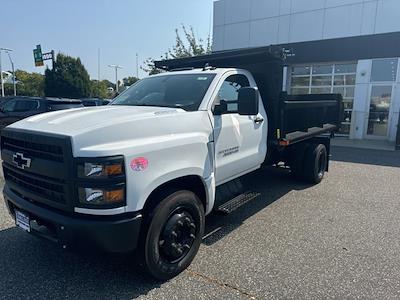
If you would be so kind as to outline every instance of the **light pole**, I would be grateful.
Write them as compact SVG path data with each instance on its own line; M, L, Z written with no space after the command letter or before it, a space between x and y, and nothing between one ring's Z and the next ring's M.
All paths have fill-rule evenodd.
M7 51L6 52L8 56L12 67L13 81L13 86L14 96L16 96L16 79L15 72L14 63L10 55L10 53L11 52Z
M113 68L115 69L115 73L116 87L116 93L118 93L118 69L122 69L124 67L117 65L108 65L108 67Z
M4 88L3 73L2 69L1 54L3 50L9 52L13 51L12 49L4 48L0 47L0 73L1 89L1 95L2 97L6 96L4 94Z

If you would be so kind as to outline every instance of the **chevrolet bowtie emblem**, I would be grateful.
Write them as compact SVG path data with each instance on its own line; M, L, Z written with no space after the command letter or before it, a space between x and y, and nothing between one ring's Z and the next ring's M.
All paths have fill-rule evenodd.
M19 168L22 169L29 168L31 165L31 158L29 158L25 157L23 153L22 153L16 152L18 153L13 154L12 162Z

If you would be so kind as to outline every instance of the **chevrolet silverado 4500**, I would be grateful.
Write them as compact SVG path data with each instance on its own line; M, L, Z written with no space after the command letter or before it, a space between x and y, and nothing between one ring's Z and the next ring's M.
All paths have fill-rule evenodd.
M272 47L244 50L223 52L191 58L156 62L157 67L169 71L141 80L120 95L108 106L75 109L41 114L22 120L7 127L1 132L1 149L5 181L4 198L10 213L15 219L17 226L33 234L55 242L64 248L84 244L112 252L128 252L136 249L141 255L143 264L152 276L162 280L173 277L188 267L199 249L204 231L205 216L215 210L227 213L255 197L255 193L245 191L240 182L240 177L265 165L286 165L297 178L318 184L327 170L329 161L330 135L339 128L341 113L341 96L332 94L292 96L282 92L283 58Z

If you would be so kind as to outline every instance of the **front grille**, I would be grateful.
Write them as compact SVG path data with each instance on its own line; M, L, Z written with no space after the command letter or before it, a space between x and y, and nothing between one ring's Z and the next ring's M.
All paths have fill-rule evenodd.
M73 211L73 206L74 192L72 176L73 169L72 162L72 150L70 138L66 136L8 128L5 128L1 133L1 148L3 164L4 177L11 190L26 199L48 207L66 211ZM16 153L20 153L26 159L30 159L30 164L23 169L19 168L14 159Z
M44 159L50 160L58 162L64 162L63 151L62 147L56 145L52 145L33 142L22 140L15 139L8 137L2 137L1 143L2 145L2 149L7 149L16 152L23 152L29 156Z
M39 179L38 176L27 176L20 173L12 170L5 166L4 171L4 176L6 181L10 181L23 189L40 197L42 197L50 201L54 201L61 204L66 204L65 189L62 183L52 183L47 180Z

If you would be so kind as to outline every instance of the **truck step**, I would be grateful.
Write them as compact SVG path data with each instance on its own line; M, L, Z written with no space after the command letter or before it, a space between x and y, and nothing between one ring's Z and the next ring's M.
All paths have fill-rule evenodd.
M215 204L214 202L215 207L219 207L221 205L225 203L229 200L234 198L239 195L240 195L245 191L243 187L243 185L240 179L236 179L234 180L226 183L222 185L217 187L216 191Z
M257 192L253 192L249 191L239 195L232 199L224 203L215 209L215 211L224 214L229 214L231 213L240 207L254 199L258 198L261 194Z

